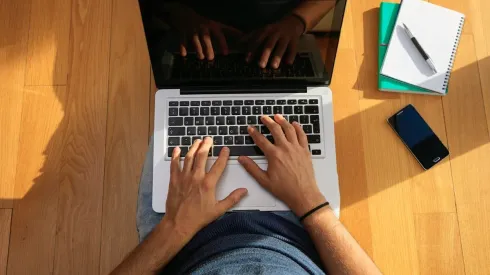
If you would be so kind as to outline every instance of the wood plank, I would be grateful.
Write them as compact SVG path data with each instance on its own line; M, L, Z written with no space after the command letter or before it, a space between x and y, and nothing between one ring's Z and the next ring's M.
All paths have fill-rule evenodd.
M450 212L455 213L456 211L452 179L451 174L451 165L448 158L426 172L409 152L407 148L403 148L403 152L408 156L410 178L412 187L413 195L411 199L413 202L413 213L441 213ZM447 146L447 140L442 102L442 97L431 96L411 95L406 94L401 96L401 106L412 104L426 121L443 143Z
M379 18L379 1L370 0L352 1L356 52L359 68L357 86L361 92L360 107L360 112L365 160L365 167L368 185L369 207L372 234L373 258L383 273L390 274L417 274L419 270L413 214L411 180L412 175L408 167L411 160L403 145L387 124L386 119L401 108L400 95L395 93L382 93L377 90L377 54L372 54L378 51L377 35Z
M487 231L490 220L490 188L488 184L490 180L490 140L485 115L484 104L482 100L480 81L476 54L472 35L463 35L457 55L453 73L449 82L450 92L443 100L444 110L447 132L455 194L466 274L490 274L490 265L488 261L488 251L490 247L490 236Z
M29 34L28 51L27 58L25 82L26 85L66 85L67 81L68 67L68 53L70 18L71 1L61 0L32 0L32 6L30 15L31 19Z
M150 86L150 65L145 38L137 1L129 0L113 0L110 77L106 148L104 187L100 274L107 274L122 261L125 256L138 244L138 237L136 229L136 213L138 186L146 151L148 147Z
M0 208L11 208L14 188L14 182L16 170L19 133L19 125L21 118L26 55L29 26L29 19L30 1L4 0L0 0L0 113L0 127L1 131L0 140L0 162L3 166L0 170Z
M0 275L5 275L7 270L7 259L9 251L9 241L11 226L11 221L12 209L0 209Z
M416 214L415 224L417 236L417 242L420 267L420 274L424 275L441 274L465 274L462 254L457 215L456 213L431 213L429 214Z
M67 126L63 139L63 152L62 156L63 164L59 172L62 180L60 184L54 268L54 274L67 274L75 271L81 274L99 274L102 203L106 133L109 65L111 2L94 0L74 0L71 10L71 27L69 60L71 60L69 69L70 75L68 82L68 95L65 107L65 116L63 121Z
M346 227L367 253L372 257L371 229L370 225L367 187L360 118L358 114L359 110L359 94L355 87L357 75L357 67L354 47L353 26L351 5L348 1L337 56L336 66L334 70L331 88L333 93L337 164L341 197L341 220Z
M366 175L364 163L364 151L362 139L361 122L360 118L358 114L359 108L359 97L357 91L352 88L356 80L356 74L355 55L353 50L341 49L337 53L337 58L341 58L342 62L338 62L334 71L336 75L343 75L342 79L333 82L331 86L333 93L335 126L337 161L337 168L338 172L341 197L341 213L340 217L342 222L367 253L372 256L371 229L369 217L369 211L367 185Z
M471 12L469 15L473 18L473 30L476 54L478 60L483 100L485 107L487 126L490 136L490 78L487 76L490 75L490 26L490 16L487 14L490 9L490 1L470 0Z
M59 173L63 166L62 154L63 138L67 125L63 119L64 115L64 107L66 103L66 87L56 87L43 86L27 88L24 95L24 106L22 115L17 169L15 194L19 199L15 201L14 206L15 216L13 214L8 271L9 274L52 274L53 266L58 205L59 184L63 180Z

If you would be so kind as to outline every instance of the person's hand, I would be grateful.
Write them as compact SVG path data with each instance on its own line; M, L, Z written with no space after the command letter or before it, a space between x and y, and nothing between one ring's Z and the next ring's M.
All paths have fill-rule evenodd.
M285 61L288 64L292 64L296 55L299 39L303 32L305 27L302 21L296 17L290 15L275 23L267 25L263 28L248 35L249 39L248 46L248 52L246 55L246 61L249 62L256 57L259 61L259 67L264 68L269 64L273 68L277 69L281 63L283 57L286 52Z
M180 167L180 150L177 146L172 153L170 182L166 205L166 213L165 218L173 222L178 230L186 236L192 236L204 227L222 215L228 210L238 203L247 193L247 189L243 188L236 189L224 199L219 202L216 198L216 186L226 166L229 155L229 149L225 147L221 151L219 157L207 174L205 170L208 153L213 143L212 138L206 137L204 141L196 140L185 157L183 168Z
M312 162L308 146L307 138L301 126L295 121L292 125L281 115L276 114L273 121L269 116L262 116L261 119L264 124L272 133L274 140L274 145L253 127L248 126L248 131L251 136L257 145L264 153L268 161L268 166L267 171L262 170L254 161L247 157L241 156L238 160L249 173L266 189L282 201L298 216L302 216L308 211L326 201L319 189L315 179Z
M189 50L188 44L191 42L198 58L203 59L213 60L217 51L212 42L213 39L217 41L219 45L222 54L227 55L229 50L225 34L239 37L243 36L242 32L232 27L204 17L198 14L190 8L180 3L171 3L169 10L169 20L174 28L179 32L180 38L180 52L182 56L186 56Z

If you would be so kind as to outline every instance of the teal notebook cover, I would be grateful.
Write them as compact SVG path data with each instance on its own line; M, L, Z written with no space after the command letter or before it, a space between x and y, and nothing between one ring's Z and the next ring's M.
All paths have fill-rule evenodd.
M398 3L381 2L380 7L379 36L378 72L380 71L386 54L388 44L392 34L400 6ZM379 90L392 92L413 93L421 94L442 95L435 92L388 77L382 75L378 73L378 86Z

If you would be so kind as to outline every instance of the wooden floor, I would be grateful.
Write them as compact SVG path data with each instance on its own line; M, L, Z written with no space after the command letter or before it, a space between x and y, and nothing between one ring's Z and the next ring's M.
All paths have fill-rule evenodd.
M154 87L137 0L0 0L0 274L107 274L137 243L135 217L138 182L152 125L151 117ZM486 0L430 0L435 3L466 13L467 18L448 94L445 98L384 93L377 91L377 64L378 0L351 0L348 5L333 81L337 155L342 201L341 219L385 274L490 274L490 99L490 2ZM413 103L451 151L451 157L425 173L387 125L386 118L408 103Z

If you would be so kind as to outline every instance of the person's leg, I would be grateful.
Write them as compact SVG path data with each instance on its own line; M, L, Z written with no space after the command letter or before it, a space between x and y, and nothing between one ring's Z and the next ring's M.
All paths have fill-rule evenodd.
M153 163L153 136L152 136L147 153L143 169L140 180L139 190L138 194L137 213L137 228L140 242L144 240L145 238L161 220L164 214L156 213L152 208L152 197Z

